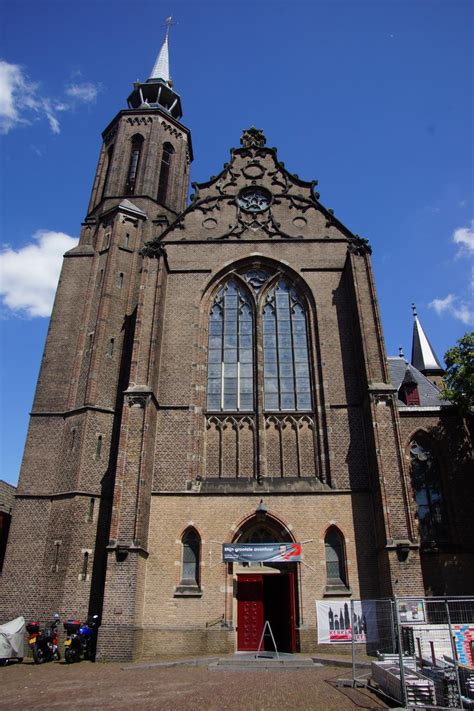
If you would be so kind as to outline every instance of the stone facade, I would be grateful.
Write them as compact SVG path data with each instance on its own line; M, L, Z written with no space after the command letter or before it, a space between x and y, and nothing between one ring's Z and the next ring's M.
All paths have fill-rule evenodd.
M438 410L423 414L400 406L388 367L367 242L349 231L319 200L313 184L288 173L260 130L248 129L219 176L197 187L186 207L192 149L189 131L161 105L122 110L106 129L90 203L78 246L65 256L34 402L0 592L0 617L47 617L50 611L81 617L97 612L102 616L98 648L101 659L128 659L166 653L222 653L237 646L239 574L250 573L293 575L295 648L308 652L316 647L315 601L331 594L327 571L327 531L336 530L341 542L339 596L352 599L437 592L434 569L441 561L446 571L443 593L473 593L472 544L465 542L470 509L453 480L465 478L464 435L451 417L448 432ZM230 281L249 307L248 386L252 391L251 406L209 407L208 363L211 359L210 313ZM448 546L421 552L408 449L415 432L435 427L438 441L448 438L458 463L443 470L451 520L459 515ZM281 283L290 292L292 346L281 347L293 365L291 392L309 382L304 407L265 406L276 378L267 384L265 312ZM261 526L278 541L303 542L303 562L251 568L221 562L221 544L236 542ZM298 350L293 320L299 308L306 346ZM186 578L183 559L191 550L194 579ZM185 549L185 532L192 531L198 547ZM262 525L256 512L261 500L266 510ZM298 382L298 357L308 373ZM241 362L236 386L244 397ZM279 402L286 402L280 368Z

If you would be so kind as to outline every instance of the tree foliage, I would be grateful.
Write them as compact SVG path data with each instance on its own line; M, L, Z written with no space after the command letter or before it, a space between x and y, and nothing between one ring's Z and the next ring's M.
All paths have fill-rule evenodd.
M455 405L462 415L474 414L474 332L464 334L462 338L458 340L456 345L447 351L444 357L446 364L446 372L444 378L444 387L442 391L442 397Z

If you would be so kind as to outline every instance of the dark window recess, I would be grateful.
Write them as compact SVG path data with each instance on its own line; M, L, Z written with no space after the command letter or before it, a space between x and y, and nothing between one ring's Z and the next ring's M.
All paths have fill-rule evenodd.
M54 560L52 568L53 573L54 572L58 572L59 566L59 562L60 542L58 541L55 542Z
M122 290L124 278L124 274L120 272L117 277L117 287Z
M84 552L83 557L82 572L81 574L82 580L87 580L89 561L89 552Z
M94 518L95 500L95 498L91 498L89 504L88 517L87 519L89 523L93 522Z
M416 503L421 542L428 544L446 541L448 537L446 516L441 487L441 481L439 463L428 446L416 440L412 444L410 449L411 463L411 472L412 484Z
M98 435L97 437L96 448L96 459L99 460L101 459L102 447L103 439L102 435Z
M158 202L165 204L167 196L168 190L170 172L172 157L174 150L173 146L169 143L165 143L163 146L163 150L161 163L157 198Z
M114 338L111 338L109 341L108 345L107 354L110 357L112 357L114 353L114 349L115 343Z
M138 134L132 137L130 160L126 184L126 190L127 194L133 194L135 191L136 182L139 166L142 147L144 140L143 136Z
M130 234L128 233L126 233L124 240L124 244L125 248L129 248L130 244Z
M76 439L76 429L74 428L72 428L70 436L70 450L71 452L74 451L75 447Z
M325 550L327 586L327 588L342 587L347 587L347 581L344 550L344 544L342 536L336 528L330 528L326 534L325 539Z

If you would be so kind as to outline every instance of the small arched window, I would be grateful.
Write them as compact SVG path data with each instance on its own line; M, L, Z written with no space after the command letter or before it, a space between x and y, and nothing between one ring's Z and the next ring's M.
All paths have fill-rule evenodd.
M172 156L174 153L174 147L168 142L163 145L162 159L161 162L159 180L157 199L159 203L165 204L167 196Z
M437 459L427 444L418 439L413 441L410 448L411 470L412 485L416 502L421 542L426 543L443 541L447 540L447 525L441 487L441 481L439 464Z
M200 587L200 547L201 543L199 535L194 528L190 528L182 535L182 557L181 586Z
M127 177L126 188L127 194L133 194L135 191L136 182L142 148L144 140L143 135L137 134L131 138L131 150L129 166Z
M331 589L344 587L347 588L347 583L346 564L344 550L344 540L342 535L337 528L331 527L327 532L325 538L325 552L326 568L327 588Z

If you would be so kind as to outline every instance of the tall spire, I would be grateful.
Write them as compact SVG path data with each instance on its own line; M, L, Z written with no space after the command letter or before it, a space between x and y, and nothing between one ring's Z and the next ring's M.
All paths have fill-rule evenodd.
M171 82L169 70L169 35L170 27L174 24L172 20L172 15L165 20L166 29L164 41L158 55L150 76L148 81L154 81L161 80L169 84Z
M172 83L169 72L169 53L168 48L170 27L174 24L171 17L167 17L165 22L166 28L164 40L151 74L150 78L144 83L138 81L134 83L134 89L127 100L129 108L135 110L164 110L170 115L179 120L182 116L181 98L172 87Z
M428 339L423 329L419 320L415 304L412 304L413 315L414 319L411 364L426 376L441 376L444 372L443 368L438 359L431 344Z

